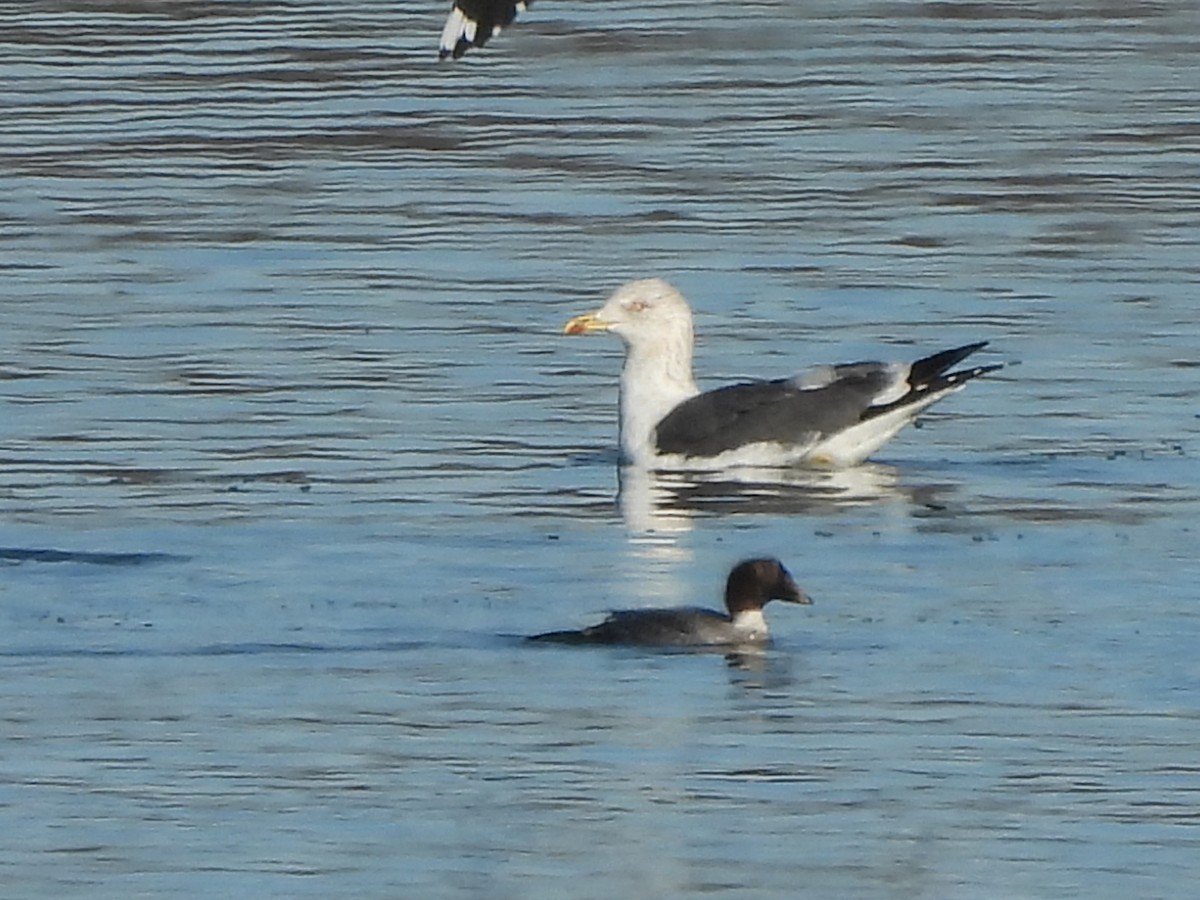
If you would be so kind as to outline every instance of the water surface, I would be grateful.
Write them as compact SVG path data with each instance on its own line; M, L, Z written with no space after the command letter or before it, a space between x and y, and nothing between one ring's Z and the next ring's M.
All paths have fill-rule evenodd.
M619 896L1180 897L1200 876L1200 711L1196 333L1200 230L1200 13L1190 4L676 2L539 3L499 39L455 66L435 63L443 7L425 2L13 3L1 19L0 260L5 288L0 336L0 760L1 875L12 896L614 897ZM762 473L700 481L616 472L616 341L560 337L561 325L628 277L672 278L696 307L700 382L786 374L815 362L911 356L982 338L1005 369L944 402L859 471L832 474ZM587 623L612 606L716 602L729 565L764 552L785 559L817 604L771 610L777 645L758 658L525 646L520 634Z

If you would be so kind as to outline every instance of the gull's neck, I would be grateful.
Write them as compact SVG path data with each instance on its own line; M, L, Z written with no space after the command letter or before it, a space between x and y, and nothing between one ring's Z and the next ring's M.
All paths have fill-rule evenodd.
M628 342L625 363L621 374L620 397L620 421L621 449L626 461L640 465L651 464L655 455L653 440L655 426L676 406L699 393L692 371L692 332L689 326L673 334L666 340L636 344Z

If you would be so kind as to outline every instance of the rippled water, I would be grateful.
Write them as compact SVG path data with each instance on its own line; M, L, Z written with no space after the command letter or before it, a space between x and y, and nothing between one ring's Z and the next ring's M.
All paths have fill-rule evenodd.
M9 896L501 896L1182 897L1200 876L1200 617L1197 562L1200 276L1200 13L1193 3L539 2L499 39L455 65L435 63L443 5L429 2L76 2L0 4L0 270L0 619L0 877ZM922 352L981 338L1006 369L945 402L860 470L830 475L752 473L740 482L616 473L616 342L561 338L561 325L627 278L651 273L676 280L698 311L700 381L786 374L809 363ZM520 634L586 623L611 606L715 602L729 564L760 552L782 556L818 603L771 610L777 646L757 658L523 646Z

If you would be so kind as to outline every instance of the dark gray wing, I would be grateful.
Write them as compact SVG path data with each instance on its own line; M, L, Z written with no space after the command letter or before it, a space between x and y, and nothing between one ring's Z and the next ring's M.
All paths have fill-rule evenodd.
M894 371L883 363L857 363L816 370L811 381L806 377L737 384L700 394L676 406L656 427L656 443L658 452L707 457L751 444L769 442L790 445L804 445L859 423L877 396L895 380Z
M975 377L1002 367L995 365L950 372L946 371L988 343L979 342L936 353L906 366L869 361L819 367L790 379L737 384L698 395L676 406L656 427L656 447L662 453L707 457L755 443L801 446L816 442L874 416L906 406L918 406L932 395L957 387Z
M441 60L451 55L455 60L461 57L472 47L483 47L496 31L511 24L519 12L530 6L533 0L454 0L438 54ZM467 36L470 23L474 25L473 36Z

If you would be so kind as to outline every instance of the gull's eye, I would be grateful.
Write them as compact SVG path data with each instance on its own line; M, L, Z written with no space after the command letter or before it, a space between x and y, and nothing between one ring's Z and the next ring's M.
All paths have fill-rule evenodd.
M642 312L650 307L649 303L643 300L635 300L629 302L626 307L627 310L632 313L638 313Z

